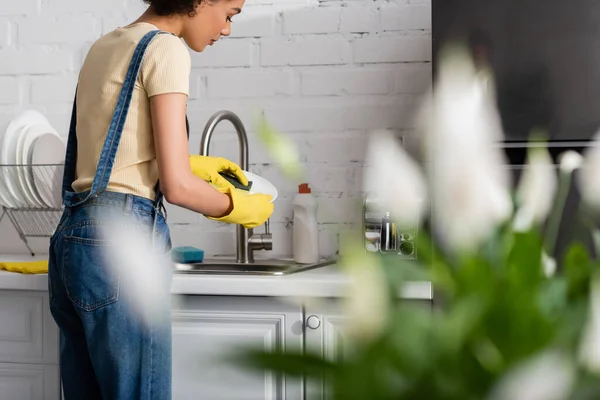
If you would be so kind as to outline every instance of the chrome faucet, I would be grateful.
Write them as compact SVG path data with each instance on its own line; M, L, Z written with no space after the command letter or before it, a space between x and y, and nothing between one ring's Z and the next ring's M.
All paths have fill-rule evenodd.
M226 120L232 123L237 133L239 144L239 165L244 171L248 171L249 167L248 156L249 155L247 134L242 122L238 116L231 111L223 110L214 114L209 120L205 126L200 145L200 155L209 155L209 146L212 135L216 127L221 121ZM252 229L247 229L240 225L236 225L236 234L237 238L236 249L236 263L254 263L254 251L259 250L272 250L272 236L270 232L270 224L268 219L265 224L265 234L254 234Z

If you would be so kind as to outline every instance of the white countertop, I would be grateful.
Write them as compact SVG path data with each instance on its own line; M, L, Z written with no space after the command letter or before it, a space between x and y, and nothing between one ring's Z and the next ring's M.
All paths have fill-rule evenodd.
M47 274L25 274L9 272L0 269L0 290L22 290L47 291L48 289ZM0 262L19 261L43 260L47 258L47 256L39 256L33 257L25 255L0 255Z
M334 265L283 276L261 276L173 273L172 293L182 295L262 296L275 297L339 297L344 295L348 280ZM24 290L47 291L47 274L30 275L0 271L0 290ZM418 299L429 300L433 298L433 290L430 282L407 282L400 290L400 297L408 299Z

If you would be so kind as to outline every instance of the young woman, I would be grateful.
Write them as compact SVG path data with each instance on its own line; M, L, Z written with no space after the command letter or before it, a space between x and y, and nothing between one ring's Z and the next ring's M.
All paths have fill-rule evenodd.
M198 53L230 33L232 17L241 12L245 0L144 0L150 7L137 21L106 34L92 46L80 71L68 142L63 183L64 213L50 242L49 283L51 312L61 332L60 351L61 375L65 399L161 400L171 398L171 328L169 307L143 315L130 313L126 303L132 297L106 258L113 245L102 232L107 226L133 228L136 234L147 235L154 251L164 254L170 250L169 230L163 213L162 200L224 222L240 224L250 228L265 223L274 209L268 195L253 195L237 190L224 179L219 179L219 172L228 170L246 184L248 180L236 164L217 157L189 156L186 129L186 109L191 63L187 46ZM165 272L164 296L168 299L170 270Z

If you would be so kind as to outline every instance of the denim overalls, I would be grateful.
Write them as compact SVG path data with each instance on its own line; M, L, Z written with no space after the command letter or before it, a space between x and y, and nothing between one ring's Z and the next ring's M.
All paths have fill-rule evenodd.
M136 48L120 94L100 157L91 190L81 193L73 192L71 186L75 176L77 153L76 120L76 107L74 103L68 140L63 181L63 196L64 212L57 228L50 241L49 262L49 287L51 312L60 330L60 366L65 400L101 399L122 400L152 399L163 400L171 399L171 327L169 294L172 273L170 268L164 268L164 285L159 293L165 300L159 310L153 310L150 325L146 316L134 314L126 305L128 295L120 277L106 260L106 255L114 246L101 235L101 229L111 223L123 224L148 238L149 245L159 254L165 255L171 248L169 229L163 211L162 196L158 187L155 201L133 195L106 191L137 78L145 51L154 37L163 31L152 31L145 35Z

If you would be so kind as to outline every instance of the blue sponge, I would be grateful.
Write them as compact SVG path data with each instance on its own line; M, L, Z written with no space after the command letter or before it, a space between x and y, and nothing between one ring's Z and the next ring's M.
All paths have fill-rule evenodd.
M204 251L200 249L190 246L183 246L181 247L176 247L171 250L171 257L173 261L180 263L202 263L204 256Z

